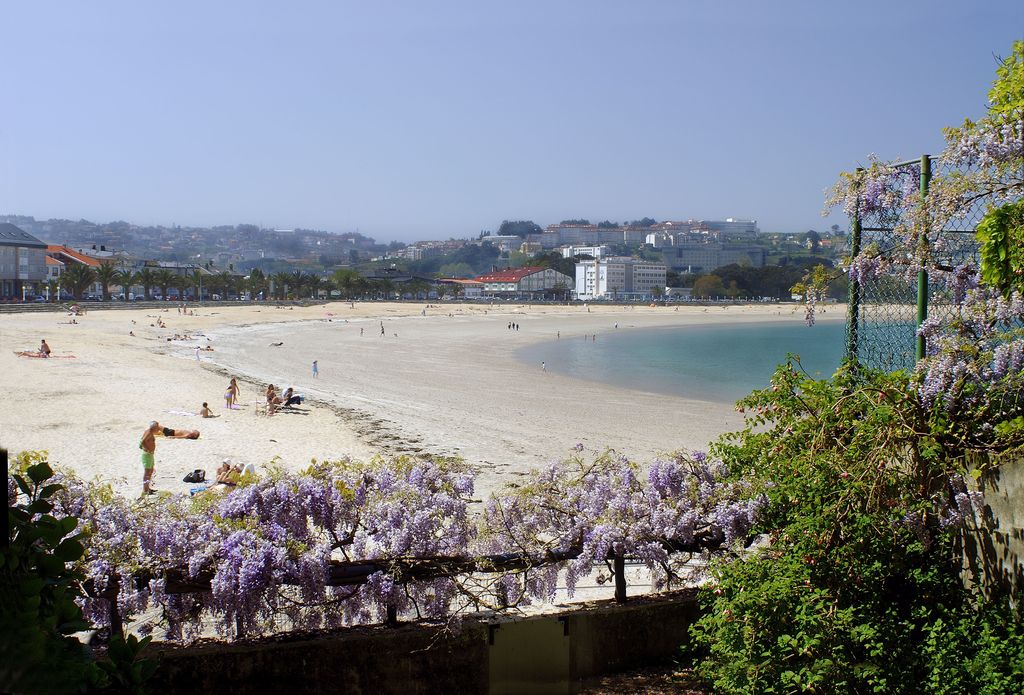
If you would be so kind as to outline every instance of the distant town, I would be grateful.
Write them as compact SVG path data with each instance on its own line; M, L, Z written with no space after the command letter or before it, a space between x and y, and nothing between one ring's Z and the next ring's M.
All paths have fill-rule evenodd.
M364 298L508 298L546 300L760 299L789 300L795 285L816 265L831 268L846 249L845 233L834 225L828 230L786 234L761 232L755 219L660 221L649 218L623 223L569 219L542 227L529 220L504 221L495 232L485 231L472 238L382 243L358 233L337 234L307 229L267 229L251 224L212 227L140 226L121 221L99 224L84 220L40 219L21 215L0 215L0 299L7 302L82 300L131 301L141 299L196 300L327 297ZM844 299L845 285L838 277L828 291L834 298Z

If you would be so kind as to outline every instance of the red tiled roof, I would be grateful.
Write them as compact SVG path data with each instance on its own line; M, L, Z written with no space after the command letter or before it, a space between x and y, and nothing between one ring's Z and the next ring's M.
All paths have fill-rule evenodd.
M497 282L516 283L528 276L546 270L542 267L522 267L520 268L508 269L496 271L479 276L475 280L482 282Z
M102 263L94 258L87 256L62 245L47 245L47 253L63 255L78 263L92 267L99 267Z
M63 262L53 258L50 256L46 256L45 261L46 265L51 266L49 265L58 266L63 266L64 264Z

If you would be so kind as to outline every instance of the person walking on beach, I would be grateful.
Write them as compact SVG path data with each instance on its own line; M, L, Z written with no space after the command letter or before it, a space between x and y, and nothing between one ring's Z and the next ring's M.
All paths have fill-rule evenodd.
M364 328L362 327L360 327L360 336L362 337L364 334Z
M201 349L198 345L194 347L195 353L195 357L197 362L201 361L200 358L200 353Z
M315 360L312 363L312 374L313 378L318 378L318 362L319 361Z
M383 325L383 322L381 322L380 327L380 334L382 337L385 336L385 329Z
M546 372L546 362L542 361L541 366L542 372Z
M42 339L39 351L40 356L44 358L49 358L51 353L51 349L46 342L45 339Z
M155 434L161 430L158 421L152 421L142 436L138 447L142 450L141 461L144 470L143 479L143 491L141 496L153 494L151 482L155 471L155 455L156 443Z

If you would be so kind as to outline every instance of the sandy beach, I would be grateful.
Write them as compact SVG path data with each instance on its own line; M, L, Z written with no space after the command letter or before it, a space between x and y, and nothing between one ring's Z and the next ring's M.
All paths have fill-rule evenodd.
M704 449L710 440L743 424L732 405L644 392L561 376L515 359L515 350L534 342L610 332L618 322L622 330L716 322L802 321L799 307L768 305L717 307L577 307L475 303L337 303L308 307L225 305L196 307L194 316L179 315L174 304L165 309L92 310L71 325L63 312L0 314L0 364L10 405L0 412L0 444L14 453L27 449L47 449L53 462L110 482L128 494L142 489L138 441L149 420L172 428L201 430L198 441L158 438L155 488L180 492L190 487L181 478L196 467L211 473L223 459L261 466L276 458L285 468L300 469L313 459L370 458L376 454L459 455L479 469L478 494L482 496L537 464L566 455L578 441L590 449L612 448L642 462L675 449ZM294 411L267 417L256 415L254 405L270 381L282 388L291 385L308 399ZM231 375L241 384L241 409L225 409L223 395ZM45 337L58 360L16 357L16 350L34 350ZM196 415L205 400L219 417L206 419ZM312 360L319 361L319 379L311 377ZM192 340L166 340L176 334L191 334ZM195 346L212 347L196 360ZM520 331L506 330L509 321L519 323ZM158 315L167 327L155 326Z

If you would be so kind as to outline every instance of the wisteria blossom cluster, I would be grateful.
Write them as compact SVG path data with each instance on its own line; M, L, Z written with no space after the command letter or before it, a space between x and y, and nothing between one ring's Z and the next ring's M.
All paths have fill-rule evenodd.
M1024 399L1020 395L1024 382L1024 307L1017 286L989 286L998 274L989 270L978 262L952 262L949 229L971 228L981 212L996 214L1024 194L1024 116L1017 91L997 82L990 94L993 103L986 117L946 131L947 147L936 163L926 196L917 189L918 167L881 162L873 157L868 168L845 174L829 193L826 208L840 207L866 224L892 228L893 236L884 250L871 243L845 262L851 280L862 283L883 275L909 279L921 270L927 271L932 295L946 306L918 329L926 339L927 357L917 365L917 385L924 406L938 405L949 415L960 415L959 421L977 423L966 437L974 443L989 441L995 424L1024 414ZM1010 235L1009 247L992 249L982 244L982 260L1020 253ZM1004 64L1001 79L1024 58L1024 44L1016 44L1014 57Z
M1008 296L998 291L978 285L975 277L964 284L963 298L948 315L927 320L919 329L919 333L927 338L928 356L917 366L921 397L926 405L940 404L950 413L970 413L979 425L979 434L986 434L994 423L1016 414L1024 405L1024 301L1019 292L1013 291Z
M947 156L950 161L959 165L986 169L1001 168L1006 165L1015 166L1024 156L1024 121L1018 115L1016 119L1012 117L995 122L985 122L969 125L951 132Z
M689 457L680 454L653 462L645 476L636 462L609 451L590 461L579 454L535 472L516 490L491 498L485 508L481 538L489 552L517 550L538 556L573 557L565 562L567 587L571 595L579 579L590 571L594 564L625 556L641 560L661 584L676 575L668 559L671 548L699 552L703 549L728 548L746 538L765 499L752 493L743 483L728 480L726 467L698 452ZM518 596L545 598L554 594L554 568L539 578L528 574L521 584L506 577L506 588Z
M937 542L936 531L941 532L951 529L961 528L977 519L984 509L985 505L983 494L976 490L971 489L962 475L951 475L946 480L946 484L930 499L930 507L909 512L900 520L903 525L911 529L920 542L927 547ZM933 517L936 523L929 525L929 516Z
M594 564L617 555L642 558L663 579L671 577L670 552L677 550L714 550L736 544L748 535L762 501L739 483L727 482L724 467L699 454L656 461L645 475L635 463L608 453L587 464L579 451L568 460L532 473L523 485L491 497L482 513L470 514L475 479L459 460L378 459L366 465L350 461L316 462L301 473L287 473L271 465L263 476L248 476L229 494L161 495L137 501L118 496L108 484L84 481L61 469L52 481L64 487L55 497L55 516L78 516L86 550L81 569L86 581L85 615L96 625L107 624L114 595L119 615L126 620L152 608L160 609L170 639L194 638L209 627L226 636L253 635L294 628L316 628L383 620L394 614L447 620L475 606L512 607L552 596L559 571L567 569L571 585Z
M276 470L227 494L165 495L138 503L113 494L109 486L82 481L64 471L54 481L66 487L57 497L57 514L79 516L86 539L85 573L97 598L87 600L86 613L97 624L104 625L109 614L109 582L116 580L118 606L122 616L131 616L157 604L162 610L172 637L198 634L204 615L213 618L220 634L254 634L281 627L283 618L293 627L312 628L380 618L387 610L402 611L413 607L428 615L444 615L447 599L454 595L451 578L404 582L397 588L387 581L387 563L461 552L476 532L466 511L474 482L462 464L450 461L433 462L399 458L358 465L348 461L316 463L298 475ZM329 586L329 570L354 559L381 562L381 569L367 582L350 586ZM200 588L189 593L190 582Z

